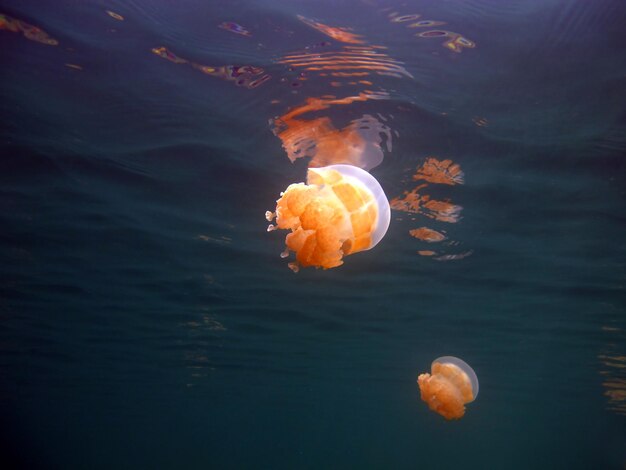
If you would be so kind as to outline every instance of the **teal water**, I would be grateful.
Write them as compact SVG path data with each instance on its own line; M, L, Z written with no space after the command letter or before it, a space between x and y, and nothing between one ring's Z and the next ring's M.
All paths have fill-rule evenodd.
M59 1L5 0L0 13L23 23L20 30L0 29L0 228L0 416L2 468L508 468L623 468L626 464L625 147L626 59L622 48L626 10L621 1L566 1L276 2ZM419 194L459 207L455 221L437 220L428 210L410 214L394 209L389 233L375 249L347 257L343 266L329 270L303 268L295 275L280 256L286 233L266 233L265 213L289 184L305 180L307 158L290 161L278 135L277 119L309 98L357 96L367 90L387 96L313 111L305 119L329 118L339 130L364 117L388 130L381 143L382 163L371 171L392 200L424 183ZM481 393L460 421L447 422L421 402L415 378L441 355L459 356L475 368ZM342 72L367 71L371 75L346 77L284 63L286 55L341 51L346 45L299 20L298 15L359 35L364 45L384 46L385 61L407 71L396 77L350 66ZM429 157L452 160L464 172L463 184L449 185L411 179ZM456 53L442 45L446 39L414 36L428 30L450 31L476 43ZM197 66L251 66L264 71L240 76L202 72ZM446 24L420 30L393 18L413 14ZM421 226L446 234L444 242L427 243L408 234ZM234 33L224 22L240 24L250 35ZM168 59L151 51L162 46L175 55ZM250 81L266 75L270 78L253 88Z

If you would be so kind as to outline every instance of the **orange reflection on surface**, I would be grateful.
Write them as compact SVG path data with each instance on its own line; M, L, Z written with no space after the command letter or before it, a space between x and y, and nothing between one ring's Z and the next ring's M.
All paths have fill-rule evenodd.
M331 38L343 43L354 44L363 44L364 42L362 36L349 32L347 28L337 27L332 27L305 17L301 15L297 15L298 19L309 26L310 26Z
M336 77L363 77L372 73L400 78L404 76L409 78L413 76L401 65L402 63L377 50L375 46L364 46L360 47L346 46L338 51L316 52L307 51L288 54L279 59L278 63L284 64L310 72L327 72Z
M405 191L401 197L399 196L394 198L389 202L392 209L408 213L420 214L423 198L418 192L419 190L424 188L428 185L422 184L409 191Z
M344 163L368 170L377 166L382 162L384 156L381 144L385 136L388 150L391 142L391 134L388 127L373 116L366 114L342 129L337 129L329 117L307 119L297 118L303 114L314 111L323 110L335 105L345 105L358 101L366 101L372 99L385 99L387 94L364 92L358 95L341 98L330 97L324 98L308 98L305 103L273 121L274 132L281 140L288 157L293 163L297 158L310 157L309 167L323 167L332 164Z
M600 373L603 377L602 386L605 388L604 395L608 398L607 409L619 415L626 416L626 356L614 354L600 354L598 358L603 366Z
M439 242L446 239L445 235L435 230L425 227L421 227L421 228L410 230L409 234L415 238L428 242L432 243L433 242Z
M23 36L30 40L44 44L54 46L58 45L58 41L50 37L46 32L39 28L17 19L0 13L0 30L5 30L17 33L22 32Z
M599 372L602 377L602 385L604 389L604 395L607 399L606 409L620 416L626 416L626 350L624 347L626 344L626 333L623 328L616 325L605 325L600 328L607 337L602 353L597 356L600 363L600 368ZM608 308L612 307L615 312L619 312L619 306L607 305Z
M448 201L432 200L429 195L423 197L424 202L423 206L425 210L421 212L427 216L443 222L454 223L458 222L461 216L462 207L454 204Z
M461 170L459 165L448 159L444 160L439 160L433 157L428 157L424 164L419 168L413 176L414 181L422 180L430 182L450 185L463 184L464 180L464 174Z
M386 99L388 98L388 94L382 92L364 91L358 95L341 98L337 98L332 95L325 95L320 98L307 98L305 105L297 107L280 118L285 122L287 122L297 116L313 111L317 111L327 109L335 105L347 105L355 102L362 101Z
M434 157L427 157L422 165L418 168L412 176L412 180L421 182L413 188L405 191L402 195L394 198L390 202L391 208L397 211L427 217L437 223L458 223L461 219L462 207L448 199L444 200L434 199L427 193L432 184L449 186L460 185L464 183L464 174L459 165L449 159L441 160ZM428 243L441 243L440 250L424 249L418 250L418 255L431 257L438 261L446 261L459 260L471 255L472 250L458 252L459 241L451 240L446 232L423 226L422 227L410 229L409 234L421 242ZM449 253L450 248L455 251Z
M397 197L391 200L390 204L392 209L409 213L420 214L443 222L454 223L458 222L461 215L462 207L454 204L449 201L434 200L427 194L421 194L418 192L428 185L422 184L410 191L405 191L401 197Z
M186 59L181 58L177 56L166 48L164 47L157 47L150 49L153 53L165 59L178 64L183 63L189 63Z
M243 66L230 65L218 66L208 66L189 61L176 55L164 47L157 47L150 50L156 55L177 64L188 64L195 69L200 71L205 74L229 81L234 82L236 86L240 86L251 89L255 88L269 80L272 76L265 74L263 68L245 65Z

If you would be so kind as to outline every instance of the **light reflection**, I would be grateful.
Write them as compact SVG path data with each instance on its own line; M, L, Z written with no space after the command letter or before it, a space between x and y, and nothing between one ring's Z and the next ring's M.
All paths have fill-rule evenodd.
M409 230L409 233L411 236L420 240L431 243L435 242L439 242L445 240L446 236L442 233L427 227L419 227L421 228Z
M301 15L297 15L298 19L309 26L321 32L331 38L342 43L353 44L364 44L364 41L361 36L350 32L348 28L336 27L332 27L305 17Z
M441 21L427 20L423 20L409 25L406 27L413 28L418 28L431 27L445 25L446 23Z
M54 46L58 45L58 41L50 36L44 31L38 27L4 14L0 14L0 30L4 30L16 33L21 32L25 38L42 44Z
M404 191L402 195L394 198L390 202L392 209L412 214L419 214L442 222L455 223L459 221L461 216L462 207L454 204L448 200L440 200L432 199L430 195L423 193L423 190L429 186L423 183L411 190Z
M438 30L430 31L417 34L419 37L426 38L434 38L445 37L449 38L441 45L454 52L459 53L465 48L475 48L476 46L474 42L456 33L448 31Z
M192 387L196 385L196 380L205 378L212 372L216 370L215 362L209 357L208 352L215 343L220 341L224 333L228 330L217 318L214 314L208 313L209 307L202 307L203 312L199 315L197 319L187 321L180 324L186 334L187 338L184 343L186 346L183 357L183 365L189 372L189 376L190 382L186 383L187 387Z
M417 33L416 36L422 38L441 38L445 37L449 38L441 45L444 47L456 53L460 53L465 48L475 48L477 44L458 33L444 30L431 30L420 33ZM406 28L430 28L445 25L446 22L435 20L421 20L407 25ZM401 23L420 18L419 14L400 15L395 11L388 14L389 20L394 23Z
M124 21L124 17L121 15L117 13L110 10L105 10L106 13L111 17L116 20L120 21Z
M232 238L224 236L217 237L213 237L208 235L202 234L201 234L196 237L199 240L215 244L224 245L226 245L232 243Z
M450 159L440 159L432 156L426 158L423 164L416 169L411 179L419 182L415 187L404 191L401 195L394 198L390 201L390 205L393 210L412 215L411 222L420 217L431 219L436 223L455 224L461 220L462 207L454 203L449 199L433 199L429 193L431 185L441 185L452 186L464 184L464 174L459 165ZM429 257L438 261L446 261L459 260L471 255L473 250L458 251L459 243L449 238L445 231L426 226L409 229L409 235L424 243L432 244L437 243L443 247L439 250L423 249L416 251L419 255ZM397 221L404 221L398 217ZM451 248L454 252L448 252Z
M421 15L417 14L403 15L390 14L389 17L390 17L390 21L399 23L404 22L413 21L419 18L420 18Z
M227 31L240 35L247 37L250 37L251 35L250 31L249 31L242 26L236 23L232 22L224 22L217 26Z
M607 334L610 335L611 339L604 352L598 355L601 366L599 374L602 376L602 386L604 389L604 395L607 400L606 409L620 416L626 416L626 355L624 355L624 349L619 347L626 344L624 332L619 328L606 326L601 329Z
M405 77L412 78L411 74L403 67L401 62L394 59L372 46L363 47L345 46L339 50L318 52L314 51L301 51L282 56L277 62L297 69L301 69L307 72L318 72L322 77L324 72L329 76L342 78L353 77L366 77L372 74L400 78Z
M154 47L151 51L160 57L177 64L186 64L197 70L207 75L223 79L232 82L237 86L248 88L250 89L255 88L270 80L271 76L264 73L264 69L258 67L246 65L241 66L235 65L209 66L196 63L180 57L164 47Z
M462 184L464 183L464 173L461 171L460 166L449 159L442 160L432 157L428 157L421 167L418 168L412 179L416 181L423 180L431 183L435 183L451 185Z

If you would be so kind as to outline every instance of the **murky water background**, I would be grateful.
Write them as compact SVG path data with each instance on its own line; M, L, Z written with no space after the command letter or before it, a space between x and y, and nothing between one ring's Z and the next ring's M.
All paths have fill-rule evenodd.
M305 2L91 1L36 2L3 1L4 28L0 31L1 128L0 189L0 415L3 468L34 468L622 468L626 463L625 163L625 56L622 48L626 10L620 1L577 1ZM297 119L329 119L335 131L324 141L340 146L351 126L365 124L379 138L382 163L372 171L391 199L417 193L418 211L393 210L390 231L375 250L350 256L339 269L290 271L280 256L285 234L267 233L264 215L288 184L305 180L306 158L289 159L290 142L280 130L311 127L284 117L311 98L329 101L382 93L385 99L363 99L311 111ZM459 422L447 422L420 401L416 377L439 355L458 355L473 366L480 380L480 395ZM432 159L452 162L463 174L462 185L412 177ZM314 54L345 52L353 46L345 73L370 72L369 76L332 76L332 69L310 70ZM311 22L344 29L363 43L351 44L311 26ZM395 75L375 73L374 64L355 68L373 49ZM425 19L447 24L427 28L406 26ZM432 30L451 33L443 38L415 36ZM289 55L305 56L304 65L289 63ZM460 36L476 47L459 47ZM444 45L455 39L459 52Z

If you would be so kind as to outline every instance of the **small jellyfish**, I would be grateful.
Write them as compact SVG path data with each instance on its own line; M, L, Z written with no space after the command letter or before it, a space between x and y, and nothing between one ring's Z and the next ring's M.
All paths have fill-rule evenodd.
M267 221L276 220L276 226L270 225L268 232L277 228L291 230L286 239L287 250L280 257L291 251L296 252L296 262L288 265L296 272L298 267L314 266L328 269L343 265L342 257L372 248L384 237L390 222L390 208L386 195L377 180L366 171L350 165L331 165L326 167L308 169L307 183L291 184L277 201L276 212L266 212Z
M426 373L420 374L417 381L421 392L421 398L428 404L429 408L449 420L462 418L465 412L465 405L475 400L478 394L479 386L477 377L473 369L461 359L450 356L445 356L437 359L431 364L431 374Z

